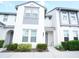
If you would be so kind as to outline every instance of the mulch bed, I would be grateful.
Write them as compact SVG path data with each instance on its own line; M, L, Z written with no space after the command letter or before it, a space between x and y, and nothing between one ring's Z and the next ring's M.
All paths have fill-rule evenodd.
M35 49L30 50L32 51L25 51L28 52L49 52L49 50L48 49L43 51L38 51ZM4 50L4 51L1 52L21 52L19 51L13 51Z

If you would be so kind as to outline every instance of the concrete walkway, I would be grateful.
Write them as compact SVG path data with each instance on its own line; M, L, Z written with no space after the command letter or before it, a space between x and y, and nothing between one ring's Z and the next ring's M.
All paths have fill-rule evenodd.
M49 52L1 52L0 54L0 58L61 58L59 57L64 58L75 58L79 57L79 51L62 51L62 52L55 49L56 48L50 47L49 48Z

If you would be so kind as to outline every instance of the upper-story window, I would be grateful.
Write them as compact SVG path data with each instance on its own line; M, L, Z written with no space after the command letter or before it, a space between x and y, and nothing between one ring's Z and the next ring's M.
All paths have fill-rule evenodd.
M3 22L6 22L8 18L8 15L4 15Z
M60 17L61 15L60 20L61 18L61 25L65 25L69 24L68 16L68 12L66 11L61 11Z
M70 24L77 25L78 23L77 18L78 20L77 16L77 12L69 12L69 17L70 17L69 21L70 19Z
M70 18L73 22L73 20L77 20L77 17L75 12L70 12Z
M35 7L25 7L24 15L23 24L38 24L39 14L39 8Z
M62 11L62 15L63 19L62 17L63 20L69 20L67 19L68 15L66 11Z
M63 15L63 20L67 20L67 15Z

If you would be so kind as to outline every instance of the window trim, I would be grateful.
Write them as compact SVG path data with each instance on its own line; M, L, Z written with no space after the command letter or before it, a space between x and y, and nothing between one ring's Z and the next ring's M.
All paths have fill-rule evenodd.
M37 41L37 29L23 29L23 30L21 31L26 30L28 31L28 35L24 37L28 37L28 40L27 41L23 41L24 32L22 35L22 42L26 42L29 43L27 42L36 43ZM32 30L34 30L36 32L35 36L32 36ZM31 37L35 37L36 38L35 41L31 40Z
M74 40L77 40L75 39L74 38L77 38L78 41L78 31L77 30L73 30L73 35L75 34L77 36L73 36L73 41Z
M8 15L4 15L3 22L7 22L8 18Z
M27 30L28 33L27 36L24 35L24 32L22 35L22 42L29 42L29 30L28 29L24 29L21 31ZM28 37L27 41L23 41L23 37L27 37Z
M33 33L31 29L31 33L30 42L36 42L37 38L37 30L32 30L36 32L35 36L32 36L32 32ZM35 41L32 40L32 37L35 37Z
M34 7L28 6L24 6L24 11L23 20L23 24L30 24L32 23L25 23L24 22L25 12L25 8L38 8L38 18L35 19L38 19L37 23L33 23L32 24L33 25L37 25L39 22L39 7ZM32 18L32 20L33 20L33 19ZM35 22L35 21L34 20L34 22Z

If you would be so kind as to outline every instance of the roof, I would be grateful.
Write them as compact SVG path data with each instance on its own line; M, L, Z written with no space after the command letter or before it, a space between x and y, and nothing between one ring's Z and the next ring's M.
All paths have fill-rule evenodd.
M63 10L74 11L79 11L79 9L71 8L61 7L57 7L53 9L48 12L48 13L54 10Z
M12 15L16 15L16 13L10 12L0 12L0 14Z
M47 9L47 8L33 1L28 1L30 2L21 3L23 4L16 5L16 10L19 6L30 3L34 3L46 9Z
M6 28L13 28L15 26L13 25L6 25L0 21L0 26L2 26Z
M4 23L0 22L1 25L6 25Z

